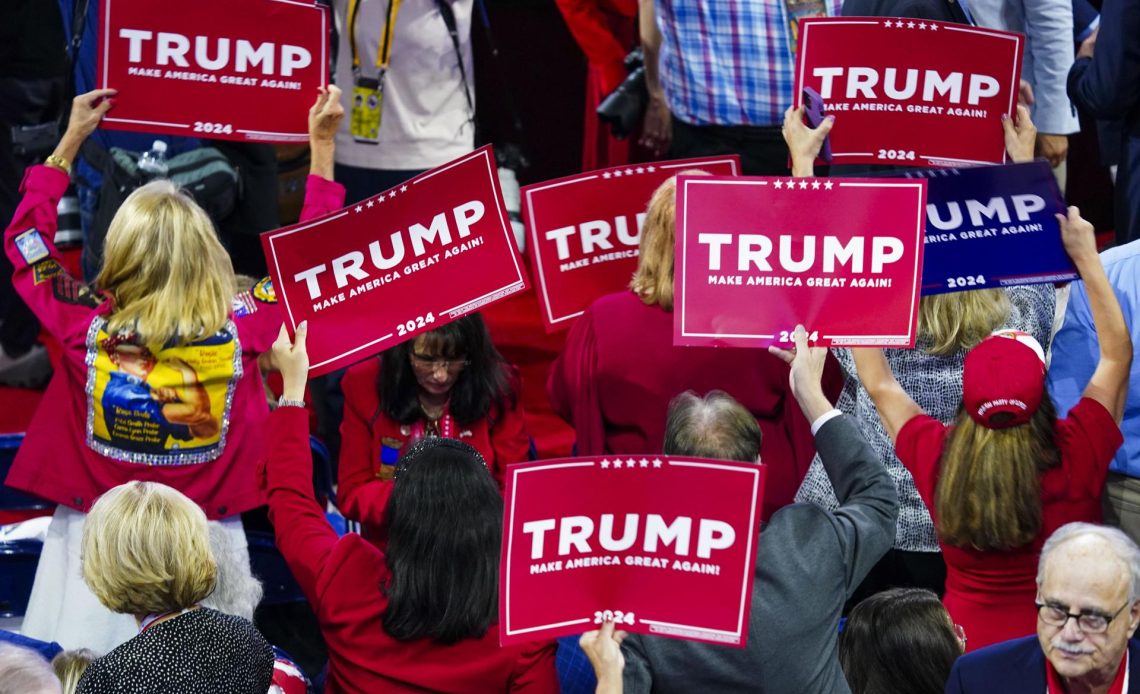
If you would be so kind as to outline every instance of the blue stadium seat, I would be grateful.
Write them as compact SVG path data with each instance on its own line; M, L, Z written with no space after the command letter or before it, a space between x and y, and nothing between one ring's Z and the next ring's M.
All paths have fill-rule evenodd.
M305 601L304 597L276 545L273 531L246 530L252 573L263 582L264 592L262 605L277 605ZM328 449L319 438L310 435L310 447L312 452L314 489L316 499L323 507L326 501L335 505L334 479ZM346 521L339 513L326 513L329 523L340 536L347 532Z
M0 510L27 510L50 509L55 505L42 499L24 494L3 485L2 481L6 478L16 454L24 438L23 432L13 434L0 434Z
M0 618L22 617L26 611L43 543L37 540L14 540L0 543Z

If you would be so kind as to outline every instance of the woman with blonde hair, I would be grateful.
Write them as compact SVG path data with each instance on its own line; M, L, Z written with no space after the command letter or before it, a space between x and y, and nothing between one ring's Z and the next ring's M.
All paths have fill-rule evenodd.
M946 424L955 420L962 392L962 374L966 353L996 329L1007 328L1024 331L1048 348L1056 304L1055 290L1050 284L929 295L921 298L915 348L883 350L902 387L928 414ZM946 570L933 522L910 473L900 461L869 394L856 377L851 349L832 349L847 378L836 407L853 415L860 429L880 457L896 485L900 506L894 547L879 562L853 596L851 604L893 586L922 586L940 595L945 591ZM823 134L804 127L801 113L789 110L783 129L792 151L793 168L800 175L811 175L814 154ZM1016 119L1004 120L1007 151L1013 161L1031 161L1036 130L1026 109L1021 108ZM813 462L796 496L796 501L812 503L833 511L840 505L818 456Z
M80 649L66 650L59 653L51 660L51 666L60 682L63 694L75 694L80 679L92 661L100 656L90 649L82 648Z
M763 513L766 518L790 501L816 450L809 426L788 388L788 365L765 350L673 346L673 309L676 182L672 177L660 185L651 198L641 232L639 262L628 291L607 295L594 302L576 321L550 373L547 389L554 410L576 429L578 455L661 453L663 445L668 404L673 397L686 390L727 392L755 416L763 433L764 461L768 466ZM838 393L840 378L832 359L824 383L830 398Z
M39 566L23 630L35 638L106 652L133 634L132 622L105 610L80 580L78 550L84 515L96 498L114 486L133 480L157 481L179 490L230 531L237 553L249 557L239 514L265 503L253 474L268 410L261 383L257 357L270 347L281 321L268 277L250 291L236 292L233 268L206 213L186 194L167 181L153 181L133 191L115 215L106 237L102 266L91 288L71 278L51 241L57 225L57 203L66 188L71 165L83 142L113 105L114 90L104 88L75 98L67 131L46 165L29 168L24 181L22 200L4 236L5 250L14 265L13 285L50 334L63 346L62 357L5 484L58 503ZM342 115L336 89L323 90L309 114L313 164L307 184L306 219L340 207L344 189L331 181L335 130Z
M139 634L88 665L76 688L76 694L175 692L226 692L230 694L263 694L268 691L273 671L274 654L270 645L248 620L199 605L214 591L218 576L217 562L212 551L206 514L192 501L171 487L156 482L131 482L113 488L101 496L88 513L82 537L82 571L85 582L104 606L115 612L134 617Z
M874 404L903 464L911 472L919 494L932 514L948 570L944 602L954 621L966 627L972 649L1034 632L1036 621L1035 605L1037 560L1044 539L1060 526L1075 521L1099 522L1101 492L1109 465L1123 439L1120 430L1133 349L1123 315L1097 254L1093 227L1071 206L1067 216L1058 215L1063 243L1087 288L1100 349L1099 363L1079 403L1058 420L1044 385L1045 355L1038 341L1022 331L999 331L966 353L962 379L961 409L951 428L926 413L899 384L882 349L853 349L858 376Z

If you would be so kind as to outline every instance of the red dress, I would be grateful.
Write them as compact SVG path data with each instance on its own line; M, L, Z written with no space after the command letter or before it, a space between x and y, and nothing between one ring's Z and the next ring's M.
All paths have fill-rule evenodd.
M338 506L346 517L363 523L365 536L375 540L383 537L383 512L391 493L394 462L414 438L415 427L397 423L382 411L376 385L381 363L379 357L357 364L347 370L342 382L345 403L341 434L341 448L338 470ZM513 409L464 425L456 425L452 437L469 444L482 454L502 490L506 465L527 460L529 441L524 425L524 415L520 405Z
M383 553L358 535L351 534L339 539L312 496L311 468L307 412L299 407L281 407L269 416L270 459L265 471L270 517L276 530L276 543L315 613L328 649L329 661L326 693L380 694L429 691L459 694L481 694L492 692L558 693L554 642L538 642L500 648L498 625L493 623L484 636L444 647L425 639L403 643L392 638L382 628L381 617L388 603L382 587L390 574Z
M1042 530L1031 543L1011 551L982 551L940 544L948 568L944 603L953 620L965 628L968 651L1036 632L1036 579L1039 554L1044 541L1060 526L1077 521L1097 523L1101 520L1100 500L1109 465L1124 438L1109 412L1095 400L1083 397L1066 417L1056 422L1056 442L1060 452L1060 463L1041 475L1042 507ZM910 419L899 432L895 452L914 477L917 489L934 518L934 501L944 444L952 428L924 414Z
M646 304L629 291L602 296L577 319L569 334L563 351L552 367L547 387L553 408L576 429L578 455L662 453L669 400L688 389L702 396L717 388L734 397L757 418L763 433L761 460L768 465L763 514L766 518L791 501L816 451L809 424L796 403L789 387L789 368L782 360L760 349L673 347L673 313ZM833 401L843 383L837 363L830 357L823 388Z

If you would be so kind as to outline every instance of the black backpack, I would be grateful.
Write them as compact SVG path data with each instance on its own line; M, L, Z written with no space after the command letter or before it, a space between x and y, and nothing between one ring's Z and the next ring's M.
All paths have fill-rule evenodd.
M83 156L94 166L102 170L103 181L94 218L89 229L83 252L84 273L89 280L97 273L102 264L104 242L111 220L130 193L153 178L138 168L139 153L116 147L107 150L89 140L83 147ZM200 147L167 159L168 172L166 177L185 191L203 208L217 227L233 211L240 196L240 176L230 160L215 147Z

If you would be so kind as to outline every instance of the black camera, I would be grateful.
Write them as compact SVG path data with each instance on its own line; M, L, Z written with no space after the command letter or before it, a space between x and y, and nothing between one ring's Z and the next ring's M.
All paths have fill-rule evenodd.
M601 121L610 125L612 134L619 139L625 139L643 119L648 103L649 96L646 82L643 52L639 46L629 53L624 60L625 67L631 72L622 83L601 102L596 111Z

